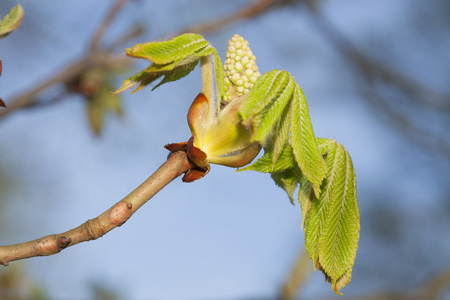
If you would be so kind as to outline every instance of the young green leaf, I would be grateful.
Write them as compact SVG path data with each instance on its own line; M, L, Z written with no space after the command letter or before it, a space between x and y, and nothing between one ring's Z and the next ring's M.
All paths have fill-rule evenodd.
M302 176L302 174L298 166L291 146L287 146L282 151L277 160L273 163L274 160L272 156L272 152L267 151L262 157L252 164L237 171L247 171L251 170L266 173L271 173L271 176L277 185L286 191L290 199L292 204L294 204L294 199L293 194L299 183Z
M18 4L10 10L9 14L4 17L3 20L0 20L0 39L4 38L19 27L21 23L24 16L24 11L21 5Z
M280 119L287 105L291 99L295 86L295 82L288 72L281 72L277 79L281 83L276 86L276 90L269 93L270 101L268 101L264 108L256 114L254 118L255 130L253 138L257 141L264 142L271 133Z
M272 158L274 163L281 150L288 141L290 132L290 140L297 163L302 172L313 185L316 196L320 195L320 186L325 175L326 171L325 163L320 155L310 119L308 107L305 96L298 85L289 73L285 71L275 70L262 75L250 92L247 98L242 104L239 110L239 114L245 124L254 126L254 132L253 139L263 144L266 151L274 151Z
M238 170L239 171L251 171L249 170L265 173L271 173L283 171L296 167L298 167L296 163L292 148L291 146L286 146L283 150L279 157L273 165L273 161L272 152L267 152L260 158L252 164Z
M290 135L290 113L289 109L290 105L288 104L281 115L279 119L273 132L273 136L272 141L273 141L272 154L272 163L275 164L281 153L288 143Z
M322 271L331 283L333 288L336 293L350 282L352 269L356 255L359 237L359 212L357 204L356 181L352 161L346 149L340 144L332 140L319 139L320 148L326 157L327 174L321 186L322 194L317 198L307 184L303 185L299 198L304 216L305 244L308 253L315 264L315 268Z
M302 176L300 187L298 193L298 200L300 204L302 215L302 223L301 227L304 228L306 219L308 218L308 213L311 207L311 204L314 197L314 192L311 186L311 183L307 180L305 176Z
M247 98L241 105L239 109L239 114L244 122L251 121L253 117L259 113L273 98L278 98L277 94L280 94L286 86L289 79L289 73L285 71L274 70L269 72L262 75L255 84L252 89L249 93Z
M166 73L166 74L161 82L159 82L156 86L152 88L152 92L154 90L163 84L169 82L175 81L180 79L186 76L191 72L192 72L198 63L198 60L196 60L190 63L180 65L175 68L170 72Z
M163 80L157 85L151 90L153 90L163 84L168 82L175 81L184 77L188 75L195 67L198 63L199 57L195 56L191 56L182 60L162 65L152 64L148 67L137 74L131 77L124 81L122 85L114 94L117 94L127 89L139 85L133 92L137 92L158 79L163 76L164 76Z
M288 169L284 171L272 173L271 176L275 183L284 190L285 190L288 195L291 202L294 206L294 199L293 194L299 183L302 176L300 169L296 165L295 167Z
M133 93L138 91L162 77L164 79L151 90L153 90L165 83L178 80L188 75L197 65L199 60L203 57L212 55L214 60L214 69L216 76L216 87L219 95L224 94L223 72L221 62L216 50L201 36L196 34L188 33L174 38L168 41L156 42L135 45L135 46L126 50L127 55L134 57L146 59L152 62L150 66L138 73L125 80L122 85L114 94L120 93L130 88L137 86Z
M160 72L154 72L150 71L152 67L152 65L145 69L125 80L122 85L118 90L113 93L117 94L137 85L139 86L131 93L134 93L142 89L164 75L164 73Z
M320 195L320 186L326 173L326 168L325 163L321 155L320 155L310 119L308 107L305 96L297 83L290 109L291 113L291 141L296 159L303 173L306 177L313 185L314 192L318 198Z
M126 50L127 55L134 57L147 59L156 64L165 64L181 60L191 55L197 51L209 45L209 44L201 35L188 33L176 37L168 41L153 42L142 44L138 44Z

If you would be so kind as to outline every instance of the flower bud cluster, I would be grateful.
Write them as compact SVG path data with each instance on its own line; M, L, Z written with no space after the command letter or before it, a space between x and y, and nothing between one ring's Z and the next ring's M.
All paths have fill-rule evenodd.
M256 64L256 59L248 45L248 41L238 34L236 34L229 40L224 68L225 72L225 85L228 91L224 98L225 101L229 101L236 97L238 97L248 93L259 77L260 73Z

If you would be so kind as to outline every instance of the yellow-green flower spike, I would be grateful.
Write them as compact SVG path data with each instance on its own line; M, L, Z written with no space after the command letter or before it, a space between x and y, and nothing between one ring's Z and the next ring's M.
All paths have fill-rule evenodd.
M223 100L228 102L248 93L260 76L260 73L256 64L256 59L249 46L247 41L241 36L236 34L229 40L224 68L225 74L225 85L227 92Z

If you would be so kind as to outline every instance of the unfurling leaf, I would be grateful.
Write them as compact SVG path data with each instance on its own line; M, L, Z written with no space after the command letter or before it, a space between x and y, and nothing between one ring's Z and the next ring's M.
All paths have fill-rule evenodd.
M318 197L321 193L319 188L326 173L325 163L320 155L310 119L306 98L298 85L287 71L274 70L263 75L258 80L239 109L239 113L244 123L254 127L253 139L263 144L266 152L272 152L272 163L275 163L283 148L287 144L292 146L294 157L303 175L313 184L315 193Z
M287 146L281 153L278 159L273 163L272 152L266 152L262 157L252 164L239 170L240 171L245 171L252 170L265 173L271 173L272 178L278 186L285 190L289 197L293 205L294 203L294 199L293 194L300 182L302 175L301 171L298 166L291 146Z
M275 164L272 164L273 160L271 152L267 152L260 158L252 164L248 166L242 168L237 171L255 171L265 173L271 173L283 171L296 167L298 167L295 160L292 147L288 146L282 150L282 152Z
M326 174L326 167L321 155L320 155L310 119L308 107L304 94L300 87L296 83L293 99L290 109L291 115L290 119L291 125L291 141L296 159L301 169L307 180L311 182L315 195L319 198L321 191L320 186Z
M209 45L209 42L207 41L201 36L197 34L184 34L167 41L153 42L142 44L138 44L126 50L127 55L134 57L147 59L155 64L162 65L171 63L175 61L179 61L191 55L197 51Z
M358 245L359 235L359 211L357 203L356 184L356 178L351 158L346 149L340 144L333 140L325 139L318 139L319 147L326 158L327 174L321 186L322 191L319 198L314 195L309 184L302 184L299 197L304 217L305 245L307 251L314 263L316 269L321 270L332 285L333 289L336 293L350 282L352 270Z
M151 63L150 66L133 76L124 81L122 85L115 93L116 94L132 87L137 86L134 92L138 91L160 78L164 76L162 81L152 89L154 89L165 83L178 80L188 75L195 67L200 59L206 56L213 55L214 63L214 68L216 75L216 86L220 96L224 91L223 72L220 58L215 49L201 36L197 34L187 33L167 41L155 42L135 45L135 46L126 50L127 55L138 58L148 59Z
M192 71L193 71L196 66L198 63L198 61L193 61L193 62L185 64L178 65L170 72L166 73L166 74L161 82L160 82L154 87L151 89L153 90L165 83L175 81L180 79L186 76Z
M293 195L295 190L300 182L301 176L301 172L297 166L294 167L280 172L271 173L272 178L278 186L282 188L287 193L292 204L294 205L294 197Z
M9 14L4 17L3 20L0 20L0 39L4 38L19 27L22 21L24 15L24 11L21 5L18 4L10 10Z

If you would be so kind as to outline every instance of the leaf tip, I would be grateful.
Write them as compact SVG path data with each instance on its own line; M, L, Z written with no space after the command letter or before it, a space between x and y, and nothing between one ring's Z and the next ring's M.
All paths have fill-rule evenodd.
M126 89L120 88L118 89L112 93L112 95L116 95L124 91Z
M293 206L295 206L295 202L293 196L291 195L289 195L290 201Z
M15 30L20 26L23 19L25 13L23 7L19 4L18 4L12 8L11 9L9 13L3 18L3 20L0 19L0 39L4 38L10 34L11 32Z

